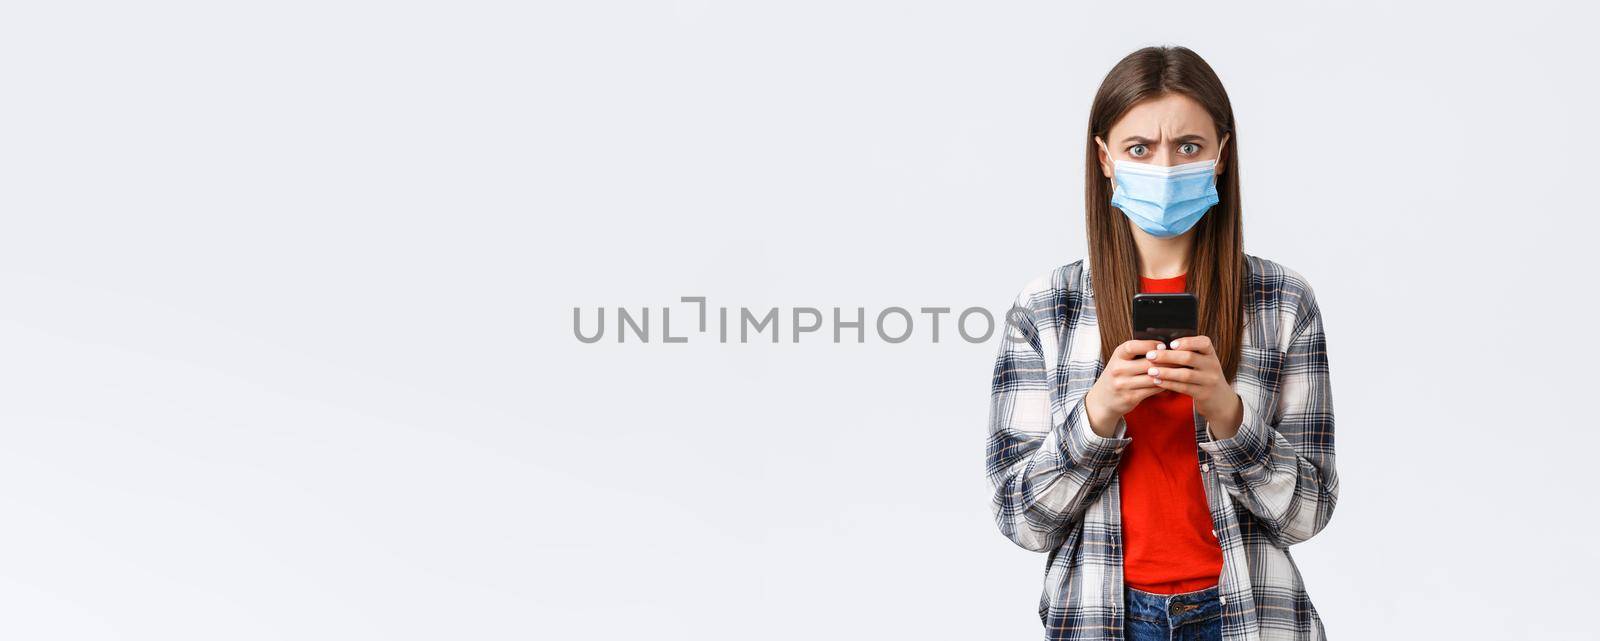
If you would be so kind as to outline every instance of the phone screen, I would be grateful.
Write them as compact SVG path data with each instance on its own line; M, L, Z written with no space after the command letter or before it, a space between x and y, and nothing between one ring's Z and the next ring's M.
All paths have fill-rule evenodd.
M1133 338L1141 340L1158 340L1166 342L1182 337L1195 335L1197 331L1197 301L1194 295L1189 293L1143 293L1135 295L1133 303Z

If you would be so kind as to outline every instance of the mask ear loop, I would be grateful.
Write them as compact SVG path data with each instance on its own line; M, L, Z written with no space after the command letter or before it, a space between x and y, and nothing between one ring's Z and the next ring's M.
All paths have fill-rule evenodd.
M1216 161L1220 164L1224 158L1223 152L1226 148L1226 144L1231 141L1231 131L1227 132L1224 132L1223 137L1219 143L1218 155ZM1214 171L1213 176L1217 175Z
M1111 191L1114 196L1116 190L1115 171L1115 160L1112 156L1108 147L1099 136L1095 136L1095 143L1105 152L1107 164L1112 168L1112 176L1108 178L1111 184Z

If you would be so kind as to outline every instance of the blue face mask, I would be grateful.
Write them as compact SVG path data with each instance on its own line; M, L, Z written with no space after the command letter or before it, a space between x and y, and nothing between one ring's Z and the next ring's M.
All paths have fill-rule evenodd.
M1191 229L1211 207L1219 202L1214 172L1216 160L1205 160L1168 167L1118 159L1114 161L1113 176L1114 187L1111 204L1119 209L1133 222L1150 235L1161 238L1177 236Z

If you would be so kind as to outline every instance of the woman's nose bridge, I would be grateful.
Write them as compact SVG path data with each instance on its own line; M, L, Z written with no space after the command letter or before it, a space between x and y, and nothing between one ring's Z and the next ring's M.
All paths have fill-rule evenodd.
M1160 166L1168 167L1186 162L1179 153L1176 145L1167 144L1164 142L1160 142L1156 152L1149 154L1151 163Z

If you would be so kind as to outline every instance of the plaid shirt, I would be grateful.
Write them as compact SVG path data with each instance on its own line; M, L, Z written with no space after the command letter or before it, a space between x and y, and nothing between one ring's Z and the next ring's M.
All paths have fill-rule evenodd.
M1001 533L1024 549L1048 553L1038 612L1049 640L1122 639L1124 634L1123 563L1118 465L1123 449L1131 442L1120 419L1110 439L1091 431L1082 400L1104 368L1088 261L1080 259L1034 279L1019 293L994 369L986 458L994 514ZM1199 466L1224 563L1219 579L1223 638L1230 641L1303 640L1325 639L1324 629L1287 547L1316 535L1331 519L1338 493L1328 361L1320 314L1310 284L1298 273L1275 262L1246 254L1249 270L1246 321L1239 368L1232 386L1242 399L1244 420L1234 437L1214 441L1202 416L1194 414Z

